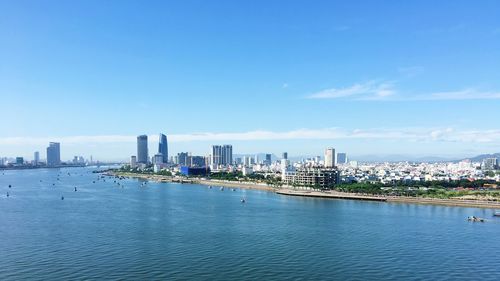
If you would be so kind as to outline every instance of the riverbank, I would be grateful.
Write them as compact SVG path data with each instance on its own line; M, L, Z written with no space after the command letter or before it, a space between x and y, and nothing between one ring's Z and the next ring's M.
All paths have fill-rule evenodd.
M500 202L496 201L491 201L468 199L441 199L435 198L415 197L393 196L383 196L365 195L354 193L350 193L331 191L319 192L321 191L304 191L284 189L276 191L276 193L284 195L310 197L314 197L336 199L364 200L369 201L374 201L394 203L413 204L439 205L446 206L468 207L477 208L500 209Z
M444 199L420 197L388 196L381 196L333 191L323 191L299 190L283 188L277 188L269 186L264 183L242 182L225 181L221 180L205 179L181 179L169 176L142 174L122 172L106 172L111 176L120 176L136 178L161 182L170 182L189 183L234 188L254 189L275 192L280 195L295 196L312 197L330 199L360 200L386 202L392 203L417 204L451 206L477 208L500 209L500 202L496 201L492 201L469 199Z
M359 200L384 202L387 201L387 198L383 196L361 195L361 194L331 191L319 192L321 191L305 191L289 189L280 189L276 191L277 194L293 196L314 197L324 198L339 199Z
M190 179L183 179L170 176L154 175L146 174L142 174L123 172L113 172L109 171L105 174L112 176L119 176L135 178L160 182L188 183L222 187L235 188L252 189L270 191L276 191L277 189L268 185L264 183L244 182L239 182L219 180L209 179L200 179L196 178Z

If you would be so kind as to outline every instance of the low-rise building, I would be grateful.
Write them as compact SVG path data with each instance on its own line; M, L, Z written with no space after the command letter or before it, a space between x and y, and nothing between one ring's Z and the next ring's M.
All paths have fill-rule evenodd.
M282 177L284 185L316 188L325 189L330 189L334 187L339 181L339 173L337 169L327 168L314 167L310 168L301 168L294 171L287 171Z

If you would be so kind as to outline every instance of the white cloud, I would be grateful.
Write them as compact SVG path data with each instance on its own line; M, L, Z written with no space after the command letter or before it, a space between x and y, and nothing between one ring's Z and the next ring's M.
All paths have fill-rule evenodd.
M355 84L349 87L343 88L334 88L328 89L309 95L308 98L315 99L326 99L345 98L349 98L363 100L376 100L383 99L387 98L391 96L395 93L394 86L392 82L382 82L370 81L366 83L361 83Z
M496 92L480 91L472 88L457 91L439 92L428 94L419 95L412 98L415 100L475 100L496 99L500 99L500 92Z
M370 81L366 83L358 83L349 87L341 88L332 88L308 95L307 98L312 99L341 99L363 101L377 100L378 101L429 101L452 100L491 100L500 99L500 91L483 91L474 88L470 88L454 91L435 92L420 94L405 94L394 87L394 82L382 82Z
M350 130L341 128L325 128L321 129L301 129L286 131L272 131L260 130L236 133L217 133L211 132L187 134L176 134L168 135L169 142L175 143L184 142L206 142L239 141L266 141L289 140L324 140L357 139L373 139L400 140L424 142L456 142L477 143L500 142L500 129L480 130L467 130L451 128L397 128L389 129L385 128L359 129ZM102 136L78 136L56 137L8 137L0 138L0 145L14 145L18 146L27 145L36 145L45 146L51 141L57 141L69 146L74 145L125 144L136 143L136 136L116 135L104 135ZM157 135L150 135L149 138L154 143L157 139Z

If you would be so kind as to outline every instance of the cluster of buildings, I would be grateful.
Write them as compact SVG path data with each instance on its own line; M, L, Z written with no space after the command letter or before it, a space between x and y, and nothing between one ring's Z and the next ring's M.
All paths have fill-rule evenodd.
M193 155L187 152L181 152L169 158L166 134L159 134L158 149L154 156L149 157L148 148L148 135L141 135L137 137L137 155L130 156L130 168L135 169L152 169L155 173L164 170L185 175L197 175L204 176L211 172L240 172L245 176L249 176L256 172L262 173L267 177L278 178L284 185L330 188L340 181L340 174L337 168L337 164L347 164L347 156L344 152L336 154L334 148L326 148L323 162L320 156L310 159L304 159L292 163L288 158L288 153L284 152L281 159L274 161L272 154L265 154L261 161L258 155L245 155L241 157L233 157L233 146L229 144L212 145L207 156Z
M430 181L478 180L483 179L500 181L500 175L490 171L498 168L498 161L495 159L479 162L472 162L468 160L457 162L423 163L397 162L399 163L370 163L360 164L356 163L340 166L340 174L341 182L349 183L352 182L364 182L389 184L397 182L401 182L409 184Z
M387 184L397 182L415 183L425 181L447 181L465 179L495 179L500 181L500 175L488 173L488 171L499 169L498 158L488 158L479 163L473 163L467 160L456 163L412 163L408 162L390 163L359 163L355 161L349 161L346 153L336 153L335 148L325 148L324 155L310 158L291 161L287 152L283 152L280 159L271 154L249 155L233 155L233 146L229 144L212 145L207 155L193 155L187 152L181 152L169 158L166 134L159 134L158 149L152 158L148 156L148 136L142 135L137 137L137 156L132 156L130 162L132 168L144 169L152 166L155 172L164 170L185 175L206 175L212 172L241 172L243 176L249 176L255 173L259 173L267 177L278 179L282 185L298 187L330 188L339 183L366 182Z
M39 151L35 151L33 155L33 160L27 161L24 157L6 158L0 158L0 167L9 168L36 168L45 167L52 168L72 166L83 166L92 163L92 155L90 162L81 156L74 156L73 160L65 162L61 162L61 146L59 142L50 142L48 147L46 149L46 158L41 160Z

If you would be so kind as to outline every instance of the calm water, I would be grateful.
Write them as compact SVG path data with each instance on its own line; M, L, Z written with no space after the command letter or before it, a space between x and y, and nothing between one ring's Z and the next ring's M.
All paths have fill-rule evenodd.
M205 186L158 183L150 182L141 188L141 180L122 180L123 189L111 180L92 182L98 176L85 168L22 171L0 171L0 280L22 280L33 279L56 280L82 279L185 280L277 280L282 279L309 280L459 280L500 280L500 220L491 217L492 210L464 208L318 199L282 196L263 191L219 189ZM476 215L492 219L486 223L469 223L464 219L469 215ZM246 204L239 202L242 197L246 198Z

